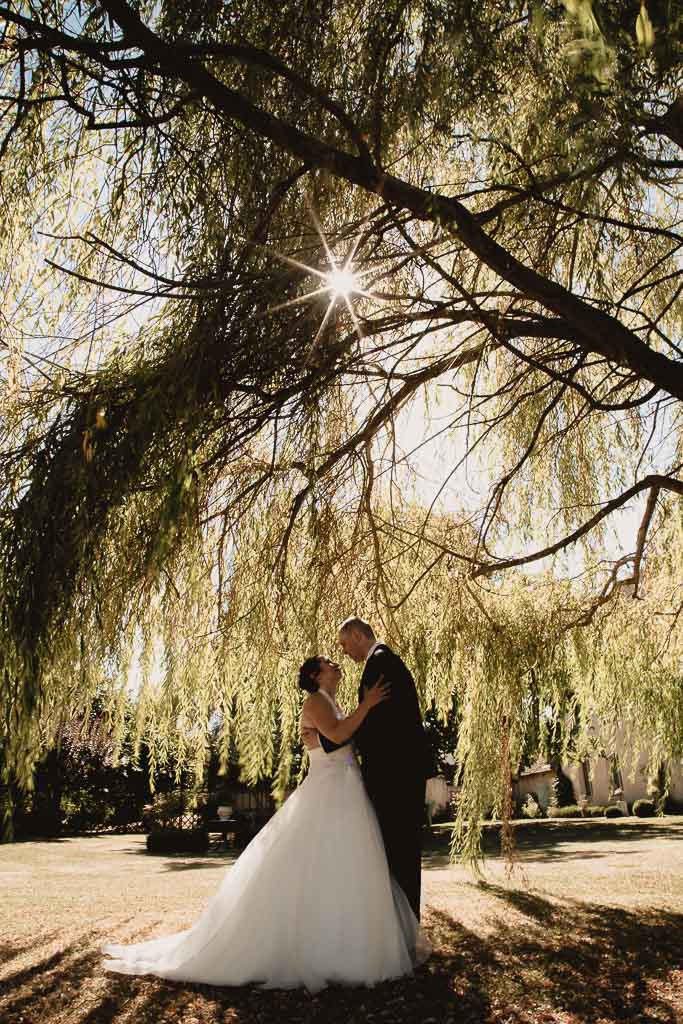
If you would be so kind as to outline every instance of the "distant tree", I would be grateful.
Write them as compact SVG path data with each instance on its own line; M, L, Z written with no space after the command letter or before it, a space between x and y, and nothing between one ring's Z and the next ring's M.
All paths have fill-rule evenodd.
M112 735L101 706L94 705L88 716L70 720L64 724L51 747L39 759L35 766L31 790L25 794L14 787L13 833L46 836L56 835L63 831L83 831L99 825L126 823L140 820L143 806L151 797L148 759L146 748L142 746L136 759L129 733L119 743ZM162 789L167 780L162 777L155 780Z

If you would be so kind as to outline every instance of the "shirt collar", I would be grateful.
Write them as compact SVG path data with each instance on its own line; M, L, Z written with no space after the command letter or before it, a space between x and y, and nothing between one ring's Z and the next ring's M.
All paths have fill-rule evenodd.
M382 643L377 639L369 649L366 656L366 663L372 655L376 649Z

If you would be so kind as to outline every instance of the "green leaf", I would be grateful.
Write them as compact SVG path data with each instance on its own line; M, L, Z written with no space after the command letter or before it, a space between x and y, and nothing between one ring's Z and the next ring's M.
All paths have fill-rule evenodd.
M636 20L636 35L638 43L643 49L648 50L654 46L655 38L654 28L648 14L645 3L641 4L640 11Z

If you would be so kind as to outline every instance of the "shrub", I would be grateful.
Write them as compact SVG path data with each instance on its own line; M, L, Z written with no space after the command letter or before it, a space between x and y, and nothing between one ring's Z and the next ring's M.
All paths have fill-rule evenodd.
M16 826L16 834L23 837L50 838L57 836L61 830L61 822L53 807L38 805L21 816L17 815Z
M201 829L183 830L179 829L165 829L151 832L146 839L147 853L203 853L208 849L209 843L208 831Z
M155 794L152 804L145 805L143 809L143 821L148 828L159 830L173 830L175 820L187 812L190 799L188 794L179 790L173 790L168 792Z
M615 805L611 805L605 808L605 817L610 818L614 818L623 816L623 811L619 806Z
M591 805L585 808L585 813L588 817L593 818L601 817L605 816L605 812L606 810L605 806L595 805Z
M581 808L577 805L567 805L565 806L560 806L553 809L552 813L552 817L563 819L564 818L579 818L583 817Z
M650 799L639 799L633 802L632 813L639 817L653 817L656 811L655 802Z
M552 786L556 804L561 808L577 806L574 803L575 797L573 785L571 780L564 772L560 764L554 764L556 776ZM553 814L555 817L559 815Z

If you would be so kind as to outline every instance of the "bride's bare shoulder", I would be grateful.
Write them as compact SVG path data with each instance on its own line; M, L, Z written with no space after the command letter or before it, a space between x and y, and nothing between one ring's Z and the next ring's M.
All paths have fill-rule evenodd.
M319 692L309 693L302 707L302 717L315 717L325 713L329 706L324 697Z

